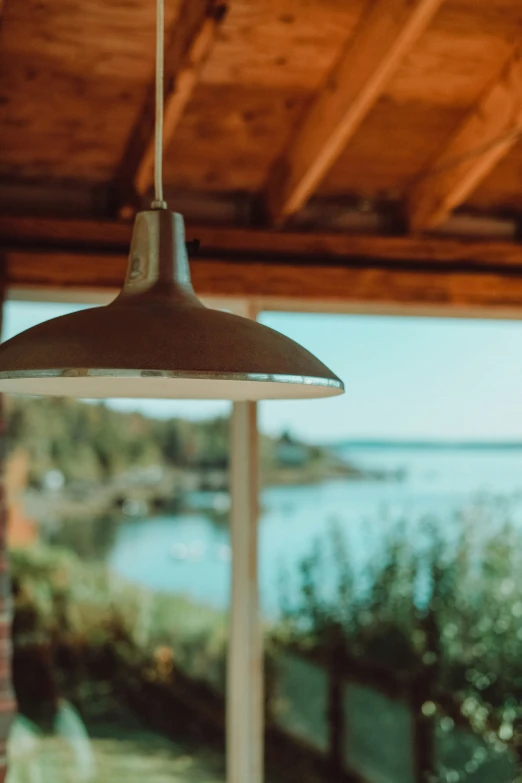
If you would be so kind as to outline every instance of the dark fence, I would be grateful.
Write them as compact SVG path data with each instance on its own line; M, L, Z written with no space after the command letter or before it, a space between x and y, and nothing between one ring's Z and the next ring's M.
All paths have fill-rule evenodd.
M437 691L435 671L410 672L407 680L392 671L351 660L334 645L324 657L306 655L297 650L283 649L272 651L267 660L267 779L295 781L360 781L364 783L514 783L517 778L517 757L502 743L473 735L460 715L459 704L447 696L447 709L441 709L445 697ZM109 682L112 692L125 702L150 726L173 737L188 731L207 745L212 743L224 750L225 698L223 678L209 669L205 682L197 682L188 674L176 669L167 677L152 681L147 674L147 666L119 659L112 645L94 654L90 647L70 649L66 646L39 648L24 645L15 649L14 665L15 681L24 673L19 690L21 707L55 701L57 694L52 692L54 672L61 671L60 681L67 677L72 694L84 679ZM26 676L28 671L35 675L32 679Z
M407 683L398 681L393 673L334 656L325 661L293 652L280 652L274 659L272 677L271 719L278 728L327 758L332 780L344 780L348 772L366 783L440 783L512 783L517 777L518 761L514 753L497 741L487 741L473 734L459 718L449 698L447 713L440 709L440 694L436 693L435 672L433 678L422 672Z

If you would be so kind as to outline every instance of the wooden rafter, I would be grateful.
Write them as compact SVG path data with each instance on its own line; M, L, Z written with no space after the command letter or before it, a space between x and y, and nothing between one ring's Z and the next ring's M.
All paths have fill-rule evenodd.
M500 270L511 267L522 270L522 243L499 240L476 240L457 238L347 234L348 233L268 232L260 230L202 225L188 221L186 232L188 239L198 238L203 253L208 257L233 259L247 261L262 258L268 261L295 262L301 260L305 267L309 262L340 265L344 263L362 264L372 262L383 266L400 264L436 267L488 267ZM132 224L118 221L11 216L0 214L0 249L24 248L30 250L41 248L74 249L79 252L83 249L125 255L131 238Z
M163 145L167 149L197 83L199 74L213 47L219 26L227 11L227 5L219 0L183 0L165 49L164 110ZM124 154L118 168L116 182L120 202L124 205L126 200L132 201L133 194L145 195L152 184L154 159L155 85L151 81L140 113L128 139Z
M478 185L502 158L508 153L522 133L522 48L511 59L499 79L486 93L466 118L451 140L419 182L411 190L407 199L408 224L413 232L421 232L434 228L445 220L453 209L462 204Z
M477 313L481 315L522 315L522 278L519 271L503 270L447 271L443 266L438 270L384 268L374 264L359 268L317 263L303 267L295 263L276 262L268 263L209 259L203 255L193 260L191 266L194 286L199 295L228 298L253 298L262 307L277 303L285 309L293 309L294 303L317 302L350 307L357 310L366 308L371 311L428 313L444 315ZM5 251L7 287L26 290L115 291L120 287L125 273L126 259L123 252L100 252L61 250L34 252L22 249Z
M273 168L266 189L266 203L269 216L275 224L282 224L304 205L385 89L403 59L407 55L430 22L443 0L375 0L369 3L358 30L308 109L306 116L300 124L283 157Z
M312 235L304 233L267 233L251 230L188 226L187 236L200 238L201 250L191 264L195 289L202 295L221 297L253 297L264 307L279 301L288 309L303 301L325 303L358 309L456 314L467 313L518 315L522 312L522 244L503 242L485 242L426 238L331 235ZM127 224L76 220L59 221L1 216L0 221L0 243L5 264L7 283L10 287L28 289L114 290L120 286L124 275L131 227Z

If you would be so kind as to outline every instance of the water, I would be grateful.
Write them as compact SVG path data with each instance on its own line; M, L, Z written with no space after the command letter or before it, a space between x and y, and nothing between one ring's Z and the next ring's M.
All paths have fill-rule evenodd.
M262 492L259 534L261 602L265 616L276 616L280 599L281 573L296 574L298 561L310 552L316 539L328 540L328 532L335 526L342 530L356 562L361 568L381 551L386 533L402 521L407 522L409 539L421 546L423 521L427 516L435 520L443 536L450 541L458 532L456 512L477 509L486 501L506 505L510 518L522 523L522 449L437 449L357 447L340 452L353 464L366 468L402 472L402 480L336 480L317 485L270 487ZM109 560L110 566L126 577L147 587L186 595L200 602L220 608L228 604L230 567L228 527L218 525L203 511L195 514L137 520L120 526ZM487 517L477 515L477 524L485 525Z

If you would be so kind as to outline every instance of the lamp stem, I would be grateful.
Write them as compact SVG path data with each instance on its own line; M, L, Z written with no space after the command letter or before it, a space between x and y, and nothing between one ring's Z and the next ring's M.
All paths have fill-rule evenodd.
M163 152L163 120L164 98L164 0L157 0L156 37L156 70L155 79L156 83L155 138L154 181L154 200L151 205L153 209L166 209L167 205L163 198L162 164Z

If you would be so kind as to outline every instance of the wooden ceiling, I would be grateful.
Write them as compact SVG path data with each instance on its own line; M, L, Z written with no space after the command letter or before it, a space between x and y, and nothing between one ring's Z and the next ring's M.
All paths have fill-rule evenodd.
M522 2L511 0L166 0L165 178L170 207L185 213L203 239L211 226L212 243L205 257L216 262L230 252L229 231L235 231L236 270L238 263L303 264L302 276L315 265L350 268L352 276L342 284L359 290L357 296L337 283L331 297L364 299L354 280L354 270L387 267L387 273L437 273L449 284L440 301L457 303L449 275L477 275L492 274L507 282L505 307L522 308L522 251L517 242L522 209ZM106 252L123 255L120 226L149 201L152 176L153 86L155 3L149 0L3 0L0 51L0 188L2 199L1 240L10 275L23 285L23 263L34 253L34 264L49 265L52 252L64 269L53 272L55 283L73 285L66 273L66 256ZM408 298L430 301L435 296L418 281ZM35 283L45 285L43 270Z

